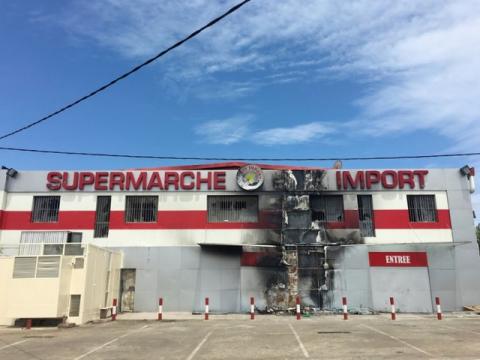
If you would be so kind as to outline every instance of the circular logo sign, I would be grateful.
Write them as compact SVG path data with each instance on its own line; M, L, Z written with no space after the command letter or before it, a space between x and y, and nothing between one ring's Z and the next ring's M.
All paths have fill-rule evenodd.
M243 189L248 191L255 190L261 187L264 181L264 176L262 171L260 167L256 165L247 165L242 167L238 170L236 178L237 180L237 184Z

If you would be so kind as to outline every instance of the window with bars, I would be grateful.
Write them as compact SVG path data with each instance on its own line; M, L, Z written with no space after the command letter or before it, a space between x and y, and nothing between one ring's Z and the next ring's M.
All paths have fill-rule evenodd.
M158 196L126 196L126 203L125 220L127 223L138 222L157 222L158 204Z
M343 195L322 195L316 196L310 196L310 204L312 212L312 220L317 220L321 222L340 222L344 221L344 212Z
M374 237L375 235L374 219L373 208L372 195L358 195L357 198L358 204L358 208L359 222L360 232L362 236Z
M60 201L60 196L34 196L33 207L31 219L32 222L57 222L58 220L59 209Z
M208 196L207 200L208 212L208 221L212 223L225 222L251 222L253 223L258 222L258 196L214 196Z
M438 222L437 214L437 210L436 206L435 195L407 195L407 199L409 215L409 222Z
M98 196L97 199L96 212L96 216L94 234L94 238L103 238L108 237L109 229L109 225L111 205L111 196Z

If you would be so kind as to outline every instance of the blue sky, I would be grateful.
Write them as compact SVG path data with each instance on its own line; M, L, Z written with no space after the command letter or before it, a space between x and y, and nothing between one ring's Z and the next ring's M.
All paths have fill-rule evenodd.
M480 41L480 1L342 1L254 0L239 11L192 41L104 93L45 123L0 142L2 146L186 156L249 157L332 157L480 151L480 58L478 48ZM0 130L2 134L37 119L109 80L156 53L233 5L236 1L224 0L167 1L146 0L46 1L26 1L0 3L0 46L2 53L0 71ZM92 158L26 154L1 151L2 164L20 169L87 168L119 168L163 165L181 162ZM467 163L476 165L477 159L456 158L410 161L344 162L345 167L459 167ZM330 162L309 164L330 167Z

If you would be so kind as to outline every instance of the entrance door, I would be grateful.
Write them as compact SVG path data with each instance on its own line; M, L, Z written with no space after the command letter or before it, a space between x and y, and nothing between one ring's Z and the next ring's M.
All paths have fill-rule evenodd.
M394 296L397 310L401 312L413 312L428 313L432 312L432 308L430 286L428 271L426 267L407 268L381 267L372 267L370 270L373 306L375 310L389 312L390 310L389 297Z
M134 312L135 283L136 275L136 269L121 269L121 297L120 308L122 312Z

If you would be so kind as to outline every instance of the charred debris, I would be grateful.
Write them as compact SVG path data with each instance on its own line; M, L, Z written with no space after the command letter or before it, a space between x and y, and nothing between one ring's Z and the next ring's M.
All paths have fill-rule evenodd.
M358 220L345 219L342 195L330 195L325 192L326 188L325 179L327 173L323 170L286 170L275 173L273 177L274 190L281 194L281 211L279 211L280 243L278 253L269 255L276 257L276 271L268 271L265 277L266 312L287 311L294 308L296 296L300 296L301 302L304 308L315 310L334 310L335 276L342 270L334 268L343 252L343 245L359 244L363 243L363 239L358 228Z

